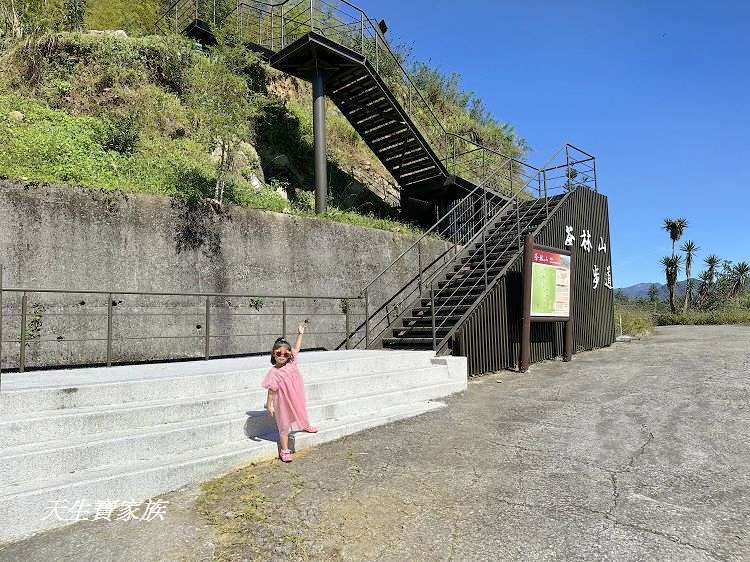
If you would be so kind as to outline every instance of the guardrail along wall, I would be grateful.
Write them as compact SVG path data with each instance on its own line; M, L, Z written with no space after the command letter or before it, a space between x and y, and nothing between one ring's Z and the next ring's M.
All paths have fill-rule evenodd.
M358 296L362 286L412 244L416 237L318 220L229 206L217 212L209 204L193 203L146 195L109 193L86 189L49 187L0 180L0 262L5 266L4 287L112 291L112 299L106 294L27 294L26 329L21 326L22 293L3 292L2 368L18 368L21 333L25 333L27 366L105 363L108 308L112 309L114 339L112 352L113 362L203 357L205 338L206 297L201 296L116 294L120 291L183 293L230 293L248 296L209 297L211 356L266 351L280 334L286 306L287 336L293 336L296 321L312 319L305 347L335 347L344 340L346 305L350 308L352 326L361 324L365 307L357 300L347 302L312 297ZM417 263L389 271L377 297L383 300L410 280ZM422 242L422 258L432 260L446 250L446 243L431 238ZM275 298L263 295L304 295L309 299Z

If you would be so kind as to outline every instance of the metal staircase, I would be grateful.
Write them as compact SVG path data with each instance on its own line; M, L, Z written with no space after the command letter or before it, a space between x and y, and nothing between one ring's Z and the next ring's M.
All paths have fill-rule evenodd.
M265 53L273 67L310 82L319 70L326 76L326 93L396 180L405 195L428 201L439 201L443 207L480 184L499 193L512 193L510 185L493 179L486 181L488 171L508 161L506 155L449 131L437 116L387 43L380 28L359 8L343 0L289 0L278 2L247 0L176 0L163 14L158 24L158 31L191 34L200 40L206 29L221 27L231 40L248 45Z
M361 322L339 347L430 349L442 354L451 352L452 339L522 255L522 242L527 233L539 233L577 189L597 190L595 157L566 143L542 166L538 168L448 131L432 109L383 38L383 31L362 10L343 0L289 0L278 2L239 0L232 7L217 0L177 0L163 15L160 30L187 34L209 22L221 26L234 40L266 53L273 67L312 82L325 74L326 92L398 183L404 196L438 202L442 217L361 290L366 307ZM392 288L404 275L407 271L410 279L393 294Z

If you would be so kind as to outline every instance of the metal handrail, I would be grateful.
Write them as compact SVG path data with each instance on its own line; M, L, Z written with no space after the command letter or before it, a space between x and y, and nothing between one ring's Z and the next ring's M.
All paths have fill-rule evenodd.
M3 343L19 343L18 371L23 372L27 366L26 349L31 342L74 342L97 341L106 342L106 361L97 361L110 367L113 362L112 341L126 341L136 339L205 339L203 357L208 360L211 356L210 341L217 338L274 335L265 333L237 334L211 334L211 299L262 299L275 300L281 304L281 312L258 313L258 316L281 316L281 333L286 334L287 316L301 316L299 312L287 312L287 301L309 300L314 302L321 301L340 301L342 305L341 313L308 311L303 316L344 316L345 328L342 332L312 332L315 336L341 333L345 335L344 345L350 349L351 338L350 332L352 317L360 317L363 313L352 311L351 303L363 300L360 295L318 295L251 293L140 291L124 290L118 288L102 290L70 289L58 289L34 287L4 286L3 281L3 266L0 264L0 360L3 355ZM84 295L106 297L106 337L51 339L28 338L27 330L27 320L29 316L28 297L35 294L66 295ZM113 337L113 316L144 316L143 313L124 313L114 314L115 298L124 296L149 297L173 297L198 299L197 307L205 307L204 334L175 335L157 335ZM21 294L20 313L6 315L3 306L3 296L10 294ZM20 317L20 336L16 339L4 339L5 318ZM71 316L69 312L43 314L58 316ZM170 313L162 313L149 316L174 316ZM248 313L236 313L247 317ZM3 366L0 362L0 375ZM251 303L250 308L256 307ZM149 306L143 304L137 306Z
M471 199L477 192L483 190L483 186L478 185L467 195L463 198L454 206L452 210L445 214L413 243L396 258L384 269L378 274L366 285L362 289L361 293L367 290L373 283L379 279L416 246L420 244L424 239L432 234L442 222L449 217L453 209L459 208L464 203Z
M436 270L431 273L427 282L430 287L429 291L431 306L434 307L435 303L435 298L439 296L434 293L433 285L438 276L444 272L448 267L456 263L462 258L468 255L473 251L471 247L477 240L481 236L485 233L488 228L493 225L505 215L509 207L514 203L517 209L520 202L519 196L526 191L535 179L539 182L539 177L535 178L531 177L521 187L514 192L509 200L489 219L484 224L463 246L462 250L456 253L451 260L445 263ZM556 159L563 151L572 146L567 143L563 143L546 161L541 168L533 168L543 173L546 167ZM404 314L401 314L386 326L375 339ZM366 310L367 317L365 322L367 322L379 312L377 311L370 315L368 310ZM445 320L439 326L435 326L433 321L433 339L435 339L436 330L443 325ZM517 213L515 218L517 230L520 230L520 218ZM548 203L549 195L545 193L545 207L548 211ZM432 314L436 314L447 305L442 305ZM499 258L496 258L488 268L489 269L496 264ZM531 221L537 218L542 209L539 209ZM420 290L418 298L420 298L423 292L426 294L428 290ZM435 349L436 351L445 343L441 340L440 344ZM501 242L499 239L492 248L496 248ZM478 266L470 270L470 274L477 270ZM404 290L405 286L393 296L396 296ZM570 165L575 165L576 161L567 163ZM493 276L493 281L500 275ZM413 289L410 295L416 293ZM366 306L368 301L365 298ZM459 288L464 288L462 284ZM379 325L382 320L375 325ZM460 306L460 304L452 306ZM450 333L454 333L453 329Z
M474 301L467 310L448 332L443 336L441 340L433 345L433 349L438 353L447 345L448 341L471 315L476 308L480 305L486 295L492 290L499 280L507 271L515 261L511 258L501 270L493 278L481 295L477 296ZM564 203L571 192L567 192L555 207L557 208ZM536 236L544 225L543 223L535 229L533 234ZM516 256L521 254L522 250L516 249ZM433 327L433 341L435 341L435 330Z

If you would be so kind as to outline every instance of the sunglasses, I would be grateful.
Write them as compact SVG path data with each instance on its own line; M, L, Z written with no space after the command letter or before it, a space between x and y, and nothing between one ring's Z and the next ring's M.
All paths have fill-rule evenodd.
M273 354L277 357L289 357L291 356L291 352L287 350L282 349L278 349L273 352Z

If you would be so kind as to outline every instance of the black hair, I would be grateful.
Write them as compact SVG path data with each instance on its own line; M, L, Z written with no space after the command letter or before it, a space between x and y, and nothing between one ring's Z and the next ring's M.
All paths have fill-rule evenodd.
M291 352L292 347L288 341L282 337L278 337L275 341L272 347L270 360L272 365L276 365L275 358L274 360L273 352L277 349L284 346L288 347Z

